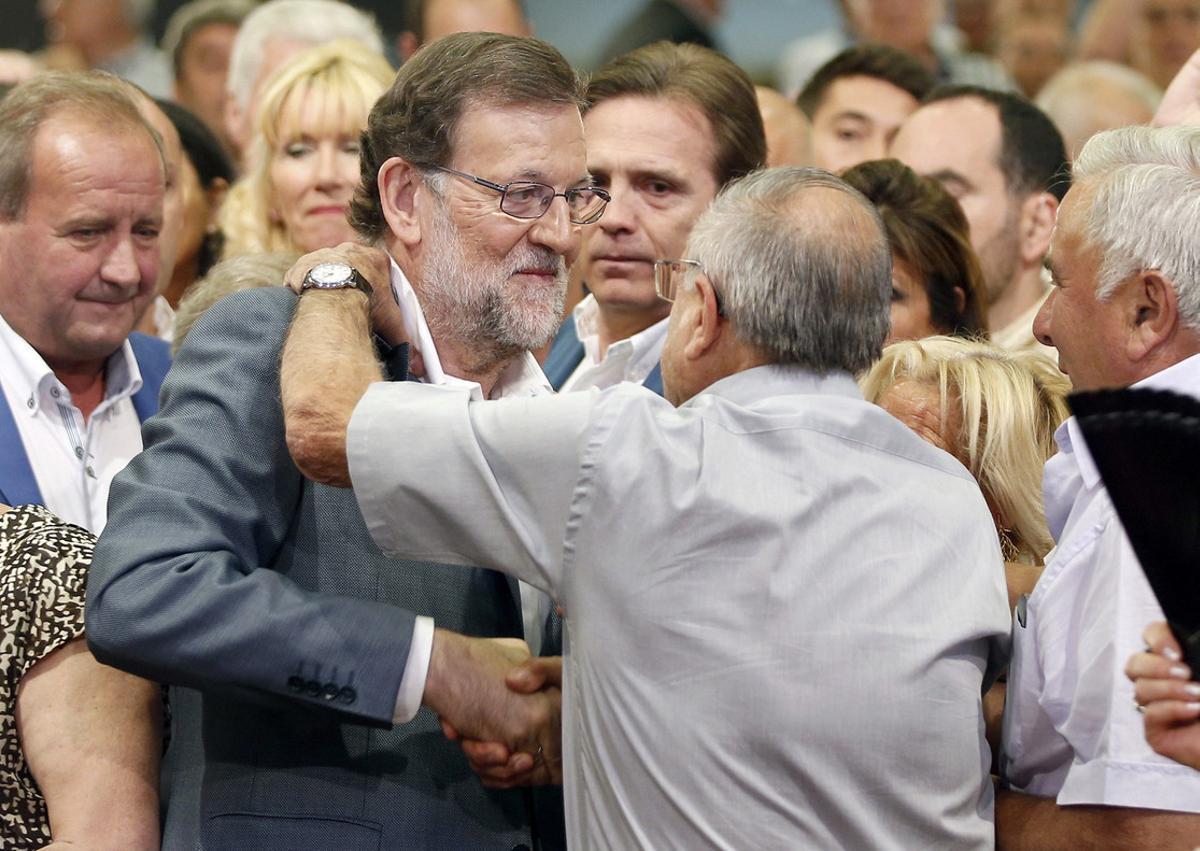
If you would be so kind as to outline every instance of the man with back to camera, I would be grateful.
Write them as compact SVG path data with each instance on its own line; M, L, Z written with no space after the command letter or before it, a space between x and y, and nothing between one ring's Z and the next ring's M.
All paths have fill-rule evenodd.
M1142 630L1164 618L1113 508L1073 417L1054 435L1060 451L1045 464L1046 517L1057 546L1014 626L1014 657L1009 675L1000 768L1004 787L997 798L997 842L1004 850L1072 847L1136 849L1192 848L1200 834L1200 772L1153 753L1144 739L1133 688L1121 671L1128 657L1142 647ZM1059 363L1078 391L1135 385L1200 396L1200 271L1194 238L1200 219L1200 128L1128 128L1096 134L1075 162L1075 183L1063 201L1048 260L1055 285L1033 325L1039 340L1058 351Z
M147 448L112 492L114 522L98 546L88 594L88 637L98 658L173 684L175 770L166 829L166 847L513 848L562 845L530 824L542 816L525 791L486 791L439 728L437 715L471 737L502 742L515 751L523 782L552 780L558 768L557 692L519 696L508 691L502 678L523 654L470 636L524 636L539 645L548 601L491 570L471 568L454 577L426 563L388 560L374 546L351 494L307 483L289 459L279 399L279 355L296 297L281 287L232 295L209 310L190 330L163 393L163 414L147 427ZM379 301L377 332L387 344L379 349L396 379L412 375L432 384L478 383L495 397L549 392L527 349L550 338L562 309L566 257L577 251L579 225L602 214L606 197L588 183L580 108L583 90L573 70L555 49L533 39L459 33L429 45L408 63L371 112L362 155L363 180L351 211L359 234L391 252L378 281L395 295ZM348 267L326 267L311 277L309 298L334 298L338 287L366 286Z
M904 123L892 143L890 153L922 176L937 179L959 202L970 226L971 241L982 266L988 307L987 324L992 342L1008 350L1041 349L1033 333L1033 320L1049 289L1043 265L1059 204L1070 183L1070 171L1061 134L1045 114L1021 95L976 87L958 86L936 89Z
M622 55L594 73L589 80L584 120L589 171L599 187L610 190L613 200L602 219L586 231L577 273L591 291L564 321L543 366L554 389L567 392L632 380L662 393L662 380L658 362L666 330L667 306L654 295L653 262L680 254L694 222L724 184L765 164L766 140L754 89L745 73L725 57L698 45L661 42Z
M564 608L567 637L564 744L568 831L573 848L993 847L992 789L979 695L1004 654L1009 622L999 550L992 519L975 482L957 462L863 399L852 376L877 358L890 325L890 251L878 215L868 201L837 178L817 170L772 168L728 186L696 224L681 258L658 263L658 293L673 302L662 360L667 400L634 383L544 398L486 401L478 389L382 385L369 342L368 299L359 293L303 294L285 350L282 389L291 444L306 475L353 487L373 534L382 547L452 562L465 552L549 589ZM409 536L400 520L411 510L421 527Z
M141 422L157 411L158 390L171 361L165 343L132 331L153 297L160 265L165 169L162 143L130 98L125 84L104 73L46 74L21 85L0 102L0 326L0 447L0 503L44 505L67 521L98 533L105 526L108 489L112 478L142 447Z

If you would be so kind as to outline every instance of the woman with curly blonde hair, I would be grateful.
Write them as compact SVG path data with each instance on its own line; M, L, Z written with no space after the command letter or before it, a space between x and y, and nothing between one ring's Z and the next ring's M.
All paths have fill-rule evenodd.
M382 57L352 40L339 40L304 51L280 67L268 81L254 121L254 136L247 153L246 172L230 191L218 219L226 240L224 257L265 252L305 253L352 239L355 234L345 216L359 176L359 138L373 104L391 83L395 72Z
M976 478L994 517L1008 571L1009 592L1012 599L1030 590L1053 543L1045 519L1041 487L1043 463L1057 451L1052 435L1069 414L1066 403L1071 384L1050 360L1037 353L1005 351L989 343L941 336L892 344L863 379L864 397L889 411L922 437L955 456Z

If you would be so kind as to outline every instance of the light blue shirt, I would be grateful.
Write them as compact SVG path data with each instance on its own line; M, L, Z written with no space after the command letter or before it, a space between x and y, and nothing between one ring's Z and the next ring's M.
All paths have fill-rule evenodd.
M355 411L347 437L352 481L369 528L383 550L408 558L485 566L510 573L549 591L565 609L564 765L568 836L573 848L992 848L992 796L980 697L991 667L1002 663L1010 619L996 531L976 483L960 464L863 399L851 377L767 366L728 376L679 409L637 384L549 397L482 401L477 390L392 383L373 385Z

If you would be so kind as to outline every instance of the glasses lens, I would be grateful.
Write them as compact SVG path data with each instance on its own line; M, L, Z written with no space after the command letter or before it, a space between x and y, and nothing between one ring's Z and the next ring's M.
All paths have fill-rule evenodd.
M659 260L654 263L654 273L656 292L659 297L667 301L673 301L677 276L676 272L677 266L670 260Z
M553 188L544 184L532 183L514 183L509 185L501 200L501 210L510 215L520 218L536 218L541 216L549 206L555 194Z
M608 199L598 191L590 188L570 190L566 193L572 222L578 224L591 224L598 220L604 212Z

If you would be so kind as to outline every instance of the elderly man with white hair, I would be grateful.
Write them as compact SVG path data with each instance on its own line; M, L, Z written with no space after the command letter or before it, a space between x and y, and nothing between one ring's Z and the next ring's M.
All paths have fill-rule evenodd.
M351 483L375 541L386 550L441 563L473 558L549 590L565 612L564 771L569 843L575 848L991 848L992 794L980 698L1008 631L1004 578L994 527L979 488L960 464L863 399L853 376L877 358L889 328L890 252L878 215L866 199L839 179L818 170L780 168L754 173L726 189L695 225L684 258L657 262L658 292L673 304L662 358L666 400L634 382L553 397L485 400L478 386L381 385L368 331L368 298L350 291L303 294L284 354L282 389L290 445L301 468Z
M1072 417L1055 433L1060 452L1046 463L1044 481L1047 521L1058 545L1027 604L1018 605L1001 762L1005 790L997 801L997 837L1000 848L1193 848L1200 837L1200 772L1154 754L1144 739L1132 687L1123 674L1124 662L1141 647L1143 628L1164 618L1090 457L1076 421ZM1128 128L1100 133L1085 145L1075 165L1075 183L1063 201L1048 260L1055 286L1034 323L1039 340L1058 349L1060 367L1080 390L1136 385L1200 396L1200 256L1195 239L1200 227L1200 127Z
M364 48L382 54L384 50L383 39L379 29L370 15L348 4L331 0L271 0L258 8L244 19L233 46L226 83L225 121L227 138L240 157L253 134L252 126L262 85L288 58L307 48L340 39L351 39L362 43Z

